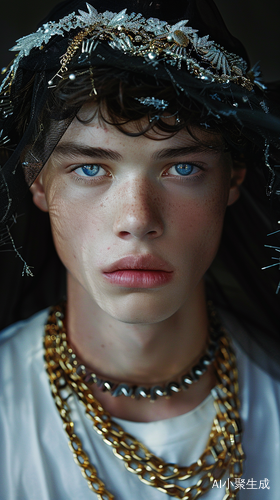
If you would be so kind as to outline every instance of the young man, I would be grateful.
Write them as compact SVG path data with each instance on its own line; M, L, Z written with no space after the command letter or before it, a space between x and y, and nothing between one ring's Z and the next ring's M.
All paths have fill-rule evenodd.
M67 273L67 301L7 329L2 335L1 356L1 498L31 499L80 498L157 499L165 497L218 499L235 498L261 500L278 498L277 477L279 466L279 382L255 363L231 337L241 338L259 359L256 345L234 315L221 308L222 325L213 306L206 303L205 276L218 251L227 207L237 202L248 164L262 160L271 174L268 188L274 189L280 122L254 71L247 72L245 49L227 31L212 2L189 1L184 7L176 3L171 12L164 2L132 5L123 2L87 5L82 2L65 2L36 33L18 42L16 59L6 73L2 87L6 144L13 140L17 143L2 170L4 201L3 219L7 223L25 186L30 186L35 206L49 214L55 247ZM261 350L262 365L274 362ZM210 33L204 16L216 21ZM26 262L24 271L32 273Z

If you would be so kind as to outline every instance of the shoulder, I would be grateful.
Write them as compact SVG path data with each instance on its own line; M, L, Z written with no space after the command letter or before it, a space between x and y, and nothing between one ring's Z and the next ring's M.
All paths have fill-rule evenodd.
M255 419L254 414L266 416L267 420L275 418L279 421L280 413L280 368L254 339L251 331L250 336L245 328L236 317L232 315L227 311L219 310L219 314L226 329L233 340L234 348L236 354L238 374L238 378L240 389L240 398L243 417L248 420Z
M265 350L265 331L263 334L262 344L259 340L259 333L252 324L244 324L235 316L228 311L220 308L218 310L222 323L233 340L237 357L242 365L246 365L247 369L253 370L257 375L257 373L269 376L276 381L280 383L280 362L276 363L272 358Z
M270 483L272 499L277 497L277 481L279 474L280 460L279 456L280 436L279 432L280 418L280 384L279 367L255 340L253 329L250 329L250 334L237 318L226 311L219 311L223 323L232 338L236 355L239 387L240 413L243 431L243 437L242 442L246 457L244 477L248 485L252 477L259 482L267 477ZM253 495L255 499L263 498L261 490L255 490ZM250 489L249 485L246 489Z
M27 320L18 322L10 326L1 332L0 337L0 371L1 397L5 393L5 389L10 388L12 381L23 381L29 372L36 370L36 363L43 364L42 360L43 348L42 340L43 342L44 325L47 319L48 310L44 310L36 314Z
M11 325L5 329L0 333L0 348L8 347L10 343L20 338L26 340L26 335L30 337L30 334L35 332L42 328L46 321L47 317L48 309L46 309L37 313L31 317L26 320L19 321Z

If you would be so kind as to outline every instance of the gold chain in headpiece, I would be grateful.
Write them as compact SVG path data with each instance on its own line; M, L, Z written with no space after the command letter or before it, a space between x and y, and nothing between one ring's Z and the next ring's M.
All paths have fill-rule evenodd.
M70 388L84 405L87 416L92 420L94 429L112 449L116 457L122 460L128 471L136 474L141 481L173 497L185 500L193 500L199 498L212 487L214 480L220 480L228 471L229 479L224 500L235 499L237 491L231 481L242 476L244 455L241 443L241 429L238 409L239 405L236 360L230 341L225 332L220 338L215 365L218 384L212 391L216 412L206 449L195 463L185 467L167 463L150 452L145 446L123 430L121 426L117 424L94 397L88 387L76 372L74 367L63 358L63 353L69 349L63 322L64 315L62 307L56 306L50 313L45 329L45 337L44 341L46 366L50 381L52 393L66 432L69 438L69 444L74 456L74 460L80 467L90 489L95 492L100 500L113 500L113 495L107 491L105 485L98 477L95 467L91 464L88 456L83 449L80 440L74 431L74 424L70 416L70 408L64 395L65 389ZM186 488L178 485L174 481L184 481L197 475L198 479L195 485Z

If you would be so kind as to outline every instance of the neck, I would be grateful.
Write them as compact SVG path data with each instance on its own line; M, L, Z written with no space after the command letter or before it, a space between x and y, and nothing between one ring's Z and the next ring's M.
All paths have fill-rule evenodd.
M192 367L204 353L208 342L208 318L203 283L199 284L193 295L184 306L171 317L154 324L129 324L116 320L103 311L70 275L68 281L68 297L66 322L69 341L82 361L100 377L114 381L147 386L173 381ZM190 411L203 401L215 383L215 375L211 367L201 378L186 391L172 395L171 399L161 398L151 405L148 400L135 400L121 396L116 398L92 385L94 395L113 416L133 420L149 421L172 417Z

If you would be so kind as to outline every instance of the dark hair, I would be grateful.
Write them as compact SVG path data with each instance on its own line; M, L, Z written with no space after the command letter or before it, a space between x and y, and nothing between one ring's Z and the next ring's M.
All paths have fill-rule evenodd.
M94 114L87 120L90 121L96 113L99 119L118 128L124 134L133 136L144 135L148 136L151 129L156 130L160 136L161 132L173 134L183 129L187 129L195 139L195 129L200 129L207 133L217 134L224 139L225 145L235 157L244 156L249 148L252 156L252 146L244 137L238 124L211 114L207 108L174 87L171 82L159 80L152 77L110 67L91 68L91 70L76 75L72 81L70 73L62 80L55 90L54 94L57 101L56 108L67 114L67 110L80 109L84 104L93 103L97 106ZM146 97L162 100L168 104L164 112L151 105L143 103ZM138 132L129 132L125 126L132 121L139 124ZM166 116L174 118L174 120L163 120ZM143 118L148 118L144 122Z
M157 131L157 138L166 137L166 133L172 135L183 129L187 129L194 139L197 139L196 132L198 128L205 133L206 141L202 144L201 133L198 141L207 148L211 147L226 150L230 152L236 163L251 165L261 161L261 157L256 155L256 146L242 134L242 128L237 121L211 113L205 105L191 98L172 84L172 81L159 80L151 76L111 67L95 67L75 74L74 79L69 72L51 92L42 112L37 116L35 134L31 139L32 145L46 151L42 154L48 159L50 144L57 145L51 141L53 136L57 136L56 132L61 125L63 131L68 127L62 124L74 116L85 123L79 116L79 111L84 104L95 103L95 110L87 122L97 114L99 119L116 127L125 134L134 136L143 135L150 137L149 130ZM33 81L31 79L26 87L22 89L17 97L19 103L16 132L14 136L14 144L23 134L30 119L31 101ZM163 111L152 105L148 105L142 102L148 97L169 103ZM126 125L133 121L139 125L138 131L131 133ZM26 180L29 185L33 182L28 169L24 172ZM28 143L23 151L23 160L30 147ZM38 142L42 123L44 127L44 133ZM166 116L173 117L173 120L164 120ZM207 133L211 134L211 141L207 140ZM212 143L215 133L218 141Z

